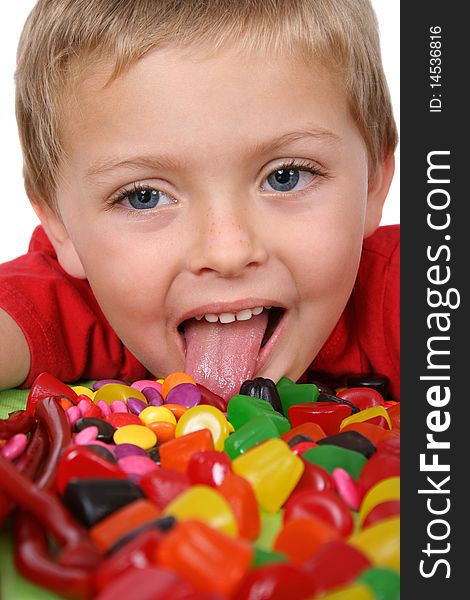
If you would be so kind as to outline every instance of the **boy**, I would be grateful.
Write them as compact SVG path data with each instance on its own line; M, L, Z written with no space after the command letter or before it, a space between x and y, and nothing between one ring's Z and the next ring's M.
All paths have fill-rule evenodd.
M23 151L26 190L43 226L34 232L28 254L0 267L0 387L29 386L40 371L48 371L65 381L109 377L133 380L183 369L225 399L237 392L243 380L257 376L299 379L306 370L336 376L349 372L377 371L391 379L393 398L398 398L398 227L378 228L383 204L393 175L396 131L381 64L376 20L367 0L290 0L204 0L134 0L77 2L73 0L39 0L25 27L18 51L17 114Z

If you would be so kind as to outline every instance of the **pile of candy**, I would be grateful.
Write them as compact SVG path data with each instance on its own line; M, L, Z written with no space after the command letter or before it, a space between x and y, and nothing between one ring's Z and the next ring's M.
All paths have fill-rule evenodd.
M92 387L69 387L45 372L33 384L25 411L19 411L0 421L0 526L13 514L16 567L24 577L67 598L113 600L119 595L134 600L311 600L397 600L399 596L399 498L400 404L386 399L386 380L379 378L349 380L350 387L334 391L319 383L297 384L284 377L276 384L260 377L246 382L228 403L183 373L174 373L162 380L145 380L132 383L109 380L95 382Z

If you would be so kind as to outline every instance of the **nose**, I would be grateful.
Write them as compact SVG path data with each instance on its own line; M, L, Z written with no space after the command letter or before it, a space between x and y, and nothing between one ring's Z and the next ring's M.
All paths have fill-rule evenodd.
M203 217L198 220L194 233L194 242L188 259L190 271L195 274L201 274L205 272L215 272L219 277L230 278L237 277L243 274L246 269L262 265L267 259L268 253L264 241L264 237L260 228L243 206L233 209L221 206L207 209Z

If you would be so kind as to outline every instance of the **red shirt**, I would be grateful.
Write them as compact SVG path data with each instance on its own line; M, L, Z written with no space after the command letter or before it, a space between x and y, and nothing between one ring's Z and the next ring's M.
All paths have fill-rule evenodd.
M30 387L35 377L44 370L64 381L72 382L84 379L117 378L133 381L150 375L132 354L127 350L111 328L99 307L87 281L68 276L58 263L54 250L41 226L37 227L33 234L27 254L0 266L0 306L18 323L25 335L31 352L31 368L23 387ZM378 372L390 377L393 398L399 399L399 225L380 227L373 236L365 240L357 280L349 301L337 325L307 373L312 377L319 373L335 378L348 373Z

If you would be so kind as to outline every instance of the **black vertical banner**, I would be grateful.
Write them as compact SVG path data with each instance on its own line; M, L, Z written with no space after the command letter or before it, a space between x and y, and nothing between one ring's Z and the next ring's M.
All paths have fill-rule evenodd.
M402 308L401 399L403 418L401 457L402 461L402 516L401 547L402 599L438 600L468 597L468 579L470 575L466 548L470 527L468 518L470 435L467 424L470 400L470 355L468 344L470 331L468 305L470 266L469 192L464 183L470 171L464 140L468 141L468 87L470 30L463 9L464 3L433 1L401 3L401 152Z

